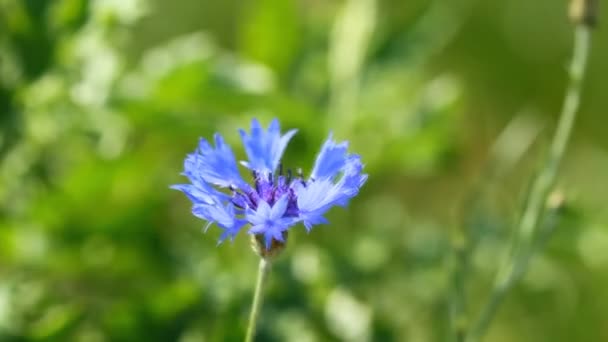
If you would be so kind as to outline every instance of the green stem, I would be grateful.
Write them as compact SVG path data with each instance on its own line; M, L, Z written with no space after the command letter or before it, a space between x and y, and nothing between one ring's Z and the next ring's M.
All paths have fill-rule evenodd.
M252 342L254 338L256 329L257 322L262 304L263 300L263 294L265 285L265 281L269 272L270 268L270 261L262 257L260 260L256 284L253 300L252 306L250 314L245 340L247 342Z
M509 259L498 272L495 281L495 285L488 302L482 310L479 320L473 326L467 338L467 342L476 342L482 339L511 287L525 274L531 258L535 252L534 236L545 212L547 199L554 185L559 167L564 155L572 130L580 103L581 87L590 49L590 28L585 25L577 25L574 40L574 52L569 71L570 80L556 131L550 149L548 159L532 186L529 195L524 211L518 226L518 232L513 244Z
M459 235L454 243L453 250L454 260L452 275L452 292L450 300L450 323L453 336L451 341L458 342L463 342L465 338L466 328L466 305L467 301L466 294L466 276L468 272L469 260L469 243L463 232L459 232Z

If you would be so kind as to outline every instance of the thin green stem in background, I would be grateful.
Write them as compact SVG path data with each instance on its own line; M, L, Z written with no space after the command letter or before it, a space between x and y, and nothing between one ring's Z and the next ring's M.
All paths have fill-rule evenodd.
M466 275L468 274L469 262L469 242L464 233L460 232L453 247L454 261L451 282L452 280L452 292L450 300L450 312L451 330L453 334L453 342L459 342L464 341L466 330L466 305L467 301L466 294Z
M256 284L253 300L252 306L250 314L245 340L247 342L252 342L254 338L256 329L257 321L259 317L259 313L263 302L264 290L266 279L270 269L270 261L266 260L265 258L261 258L260 260Z
M518 160L521 160L538 136L541 130L541 125L523 114L518 114L506 126L491 148L491 155L483 167L471 192L463 201L463 207L460 212L468 214L462 218L463 224L455 229L452 241L451 278L451 290L449 300L451 342L461 342L465 341L469 321L467 303L467 281L469 277L471 266L471 256L478 246L481 236L473 227L488 224L479 222L480 217L484 217L486 208L482 201L487 198L488 189L502 182L503 178L514 168ZM557 210L551 210L554 214L549 221L553 223L544 230L542 235L549 237L555 225ZM526 135L519 134L515 137L515 131L519 132L522 125L527 125ZM513 139L517 139L519 147L515 148L512 144ZM505 153L508 144L509 153Z
M574 124L580 101L581 87L590 49L590 28L582 24L577 26L574 41L574 52L569 71L570 80L556 131L550 147L549 156L540 173L533 183L521 218L508 261L500 268L496 276L495 285L488 302L483 309L478 320L472 327L467 337L467 342L473 342L480 341L485 334L509 290L526 273L531 257L536 253L535 235L546 210L547 199L554 185L559 167L564 155Z

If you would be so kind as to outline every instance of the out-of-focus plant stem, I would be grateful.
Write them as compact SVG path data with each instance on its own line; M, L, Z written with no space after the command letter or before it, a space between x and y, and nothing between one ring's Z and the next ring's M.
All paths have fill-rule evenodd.
M245 340L247 342L252 342L254 338L258 319L263 300L265 283L271 265L270 261L262 257L260 260L254 296L247 329Z
M496 140L491 148L490 156L483 167L471 192L462 202L463 206L460 212L464 213L463 222L455 231L452 239L451 278L451 290L449 300L450 331L452 332L452 341L460 342L465 340L468 321L466 288L470 270L471 256L475 251L480 241L480 235L474 227L479 226L479 219L484 216L485 209L483 201L487 196L488 188L500 183L505 176L514 168L537 138L543 126L525 114L518 114L511 121ZM557 218L554 213L547 224L543 223L543 236L549 237L555 225ZM559 202L559 208L553 207L551 212L557 213L564 201L557 201L557 196L555 203ZM518 146L514 147L512 141L517 140Z
M466 294L466 277L468 273L470 250L469 240L464 232L460 231L453 244L454 261L451 279L452 283L452 293L450 299L450 314L451 330L453 333L453 341L460 342L464 341L467 321L466 312L466 305L467 301Z
M332 127L339 127L342 132L349 132L356 120L357 101L360 89L361 75L374 31L376 27L376 14L378 5L376 0L347 0L338 12L330 38L330 46L328 56L328 69L330 77L330 93L329 110L333 118Z
M499 270L495 279L495 284L489 299L477 320L466 335L466 342L481 341L509 290L526 272L531 258L538 250L535 237L545 212L548 197L554 186L557 174L569 140L579 106L582 88L582 84L590 48L590 26L583 23L577 25L574 40L574 51L572 60L569 70L569 84L556 131L550 147L549 156L540 173L533 183L521 218L508 260Z

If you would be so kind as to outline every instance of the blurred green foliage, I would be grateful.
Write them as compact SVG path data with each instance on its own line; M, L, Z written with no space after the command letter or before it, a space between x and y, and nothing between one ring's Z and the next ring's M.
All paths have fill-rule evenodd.
M317 150L330 129L362 156L371 179L347 210L332 210L329 224L306 235L303 228L290 235L289 247L273 268L258 336L261 341L389 340L440 341L448 339L450 243L454 229L471 229L479 243L469 281L469 312L475 316L488 293L491 279L509 238L524 192L543 151L563 94L571 30L566 19L566 1L383 0L301 1L20 0L0 0L0 341L221 341L242 339L258 262L245 235L216 248L217 228L202 235L203 222L190 215L188 200L167 186L179 183L183 157L195 147L197 139L220 131L233 146L239 146L237 127L246 127L253 116L265 122L279 116L284 128L300 129L286 153L286 164L309 170ZM511 294L488 335L487 341L607 341L606 318L608 314L608 221L604 178L608 171L604 85L608 64L605 29L596 35L580 120L559 184L567 203L553 218L557 229L546 253L535 258L529 273Z

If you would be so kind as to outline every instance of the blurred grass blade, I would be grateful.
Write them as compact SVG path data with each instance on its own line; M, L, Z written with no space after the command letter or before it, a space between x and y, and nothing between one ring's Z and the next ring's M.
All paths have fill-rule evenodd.
M337 15L331 35L328 62L331 92L330 112L333 119L330 124L334 127L342 127L346 132L355 120L355 111L361 71L365 60L376 23L376 0L347 0Z

